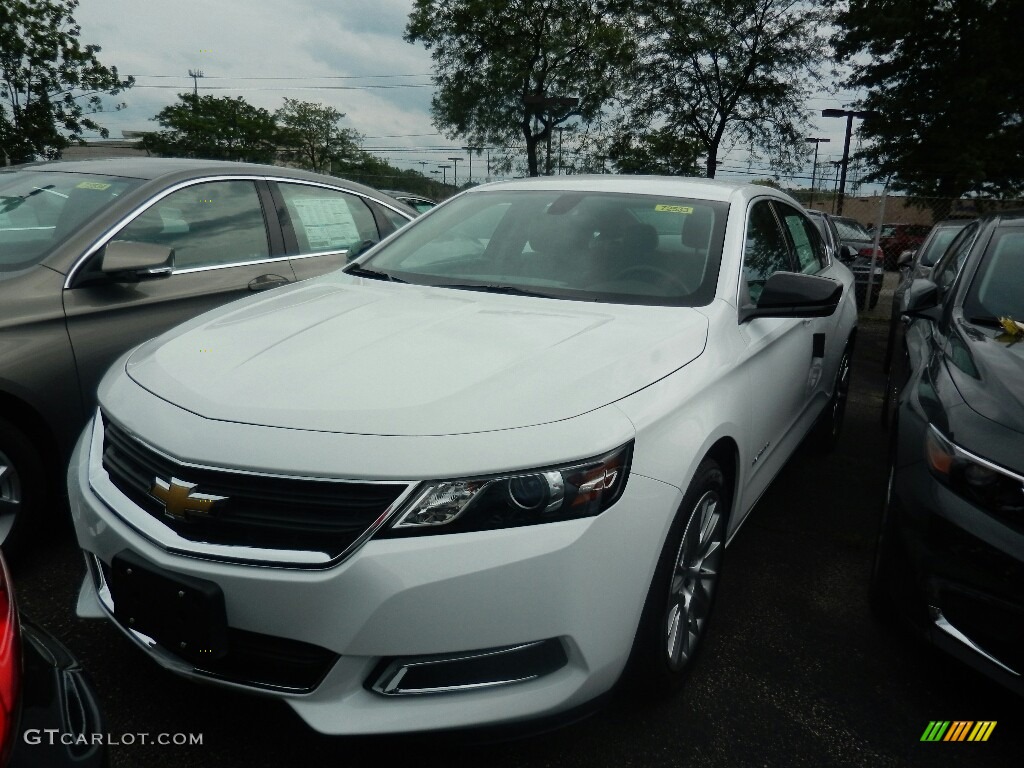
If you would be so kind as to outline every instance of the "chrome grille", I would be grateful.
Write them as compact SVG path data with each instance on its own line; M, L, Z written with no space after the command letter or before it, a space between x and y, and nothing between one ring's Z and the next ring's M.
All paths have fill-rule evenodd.
M269 550L285 550L323 553L332 560L341 556L367 532L408 488L408 484L361 482L282 477L194 466L176 461L152 449L104 417L102 464L112 484L141 509L183 538L195 542ZM168 515L163 504L149 493L158 480L169 481L173 478L196 485L195 493L224 497L209 514L181 519Z

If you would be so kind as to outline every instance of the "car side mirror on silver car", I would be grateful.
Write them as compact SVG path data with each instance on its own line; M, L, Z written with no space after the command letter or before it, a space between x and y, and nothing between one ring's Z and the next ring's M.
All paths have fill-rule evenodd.
M113 277L126 277L138 279L169 276L173 272L174 262L174 250L167 247L148 243L116 240L106 243L100 266L102 272Z
M791 318L826 317L834 313L842 296L843 286L840 282L827 278L799 273L785 272L776 272L766 281L755 306L745 306L740 309L739 322L743 323L757 317Z

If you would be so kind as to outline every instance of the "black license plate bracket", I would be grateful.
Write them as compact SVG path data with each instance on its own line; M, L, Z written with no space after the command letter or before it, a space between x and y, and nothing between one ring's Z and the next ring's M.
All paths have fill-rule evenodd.
M114 556L111 563L111 589L115 617L122 625L146 635L168 651L198 665L205 661L224 658L228 649L226 612L223 591L214 582L168 571L152 564L130 551L124 551Z

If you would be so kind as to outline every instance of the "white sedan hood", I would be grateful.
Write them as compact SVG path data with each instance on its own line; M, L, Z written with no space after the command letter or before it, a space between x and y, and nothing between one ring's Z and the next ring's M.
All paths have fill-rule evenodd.
M230 305L191 321L140 347L127 361L126 372L135 382L162 399L207 418L276 427L377 435L447 435L525 427L574 417L625 397L694 360L705 348L708 320L694 309L596 304L376 282L342 276L308 282L261 298Z

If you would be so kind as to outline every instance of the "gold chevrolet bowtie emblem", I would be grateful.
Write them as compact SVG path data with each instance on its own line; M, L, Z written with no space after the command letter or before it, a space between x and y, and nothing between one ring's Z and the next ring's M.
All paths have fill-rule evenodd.
M177 520L188 520L195 516L208 516L214 505L227 499L227 497L192 492L196 484L182 481L172 477L170 483L160 478L155 478L155 483L150 491L150 495L161 502L164 506L166 515Z

